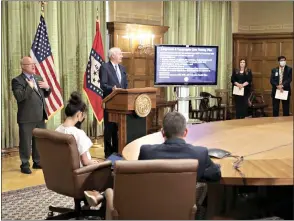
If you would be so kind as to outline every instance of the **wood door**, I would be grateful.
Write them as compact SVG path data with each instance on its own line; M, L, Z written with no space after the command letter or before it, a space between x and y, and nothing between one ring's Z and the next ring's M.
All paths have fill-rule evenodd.
M293 33L282 33L278 34L274 34L234 34L233 37L234 44L233 57L233 61L234 67L238 67L240 58L246 58L248 66L252 71L253 75L253 88L256 92L260 92L263 96L265 101L269 106L266 110L267 115L272 117L272 105L271 90L270 77L272 68L279 66L277 60L278 56L283 55L287 58L287 65L293 68ZM290 111L292 115L293 112L293 95L291 101L291 106ZM293 88L293 80L292 82L292 90Z

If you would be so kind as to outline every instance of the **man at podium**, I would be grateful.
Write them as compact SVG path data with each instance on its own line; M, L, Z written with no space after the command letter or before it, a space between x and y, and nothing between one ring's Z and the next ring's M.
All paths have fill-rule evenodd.
M127 74L124 66L120 65L123 57L122 52L120 48L113 47L109 51L108 56L109 58L109 62L102 64L99 71L100 82L101 88L103 91L103 99L109 95L114 89L120 88L127 89L128 84L127 79ZM109 156L114 152L118 152L118 128L116 123L110 122L109 123L107 111L104 111L104 145L105 159Z

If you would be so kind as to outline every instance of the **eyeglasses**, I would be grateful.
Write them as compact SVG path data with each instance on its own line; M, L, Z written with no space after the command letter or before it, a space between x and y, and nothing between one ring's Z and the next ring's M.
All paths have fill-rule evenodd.
M27 64L21 64L24 65L35 65L35 63L29 63Z

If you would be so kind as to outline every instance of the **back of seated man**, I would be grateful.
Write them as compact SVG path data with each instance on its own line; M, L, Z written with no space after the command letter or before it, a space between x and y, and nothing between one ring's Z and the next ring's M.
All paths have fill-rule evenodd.
M213 163L208 154L208 149L204 147L196 146L187 143L184 139L188 132L186 125L186 119L181 113L177 112L169 112L164 116L162 134L166 141L162 144L150 145L142 145L140 151L139 160L164 159L197 159L199 163L197 174L197 180L205 182L208 181L219 181L221 177L221 172L219 166Z

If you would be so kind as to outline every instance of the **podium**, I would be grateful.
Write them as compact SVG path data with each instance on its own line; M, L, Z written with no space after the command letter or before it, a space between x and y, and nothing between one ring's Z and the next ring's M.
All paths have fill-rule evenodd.
M108 112L108 116L109 122L117 123L118 127L118 153L121 154L123 149L126 145L134 140L143 136L147 135L147 125L146 118L152 109L156 109L156 95L157 89L152 87L148 87L144 88L120 89L114 90L111 94L104 98L102 104L104 109Z

